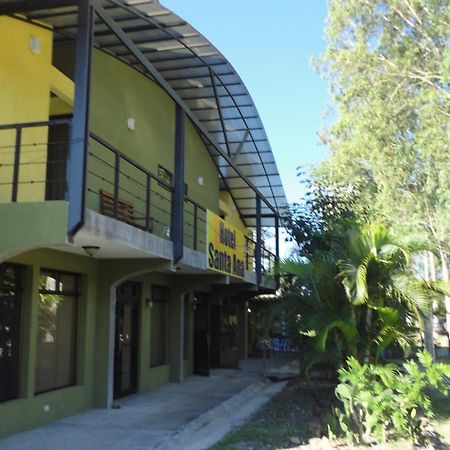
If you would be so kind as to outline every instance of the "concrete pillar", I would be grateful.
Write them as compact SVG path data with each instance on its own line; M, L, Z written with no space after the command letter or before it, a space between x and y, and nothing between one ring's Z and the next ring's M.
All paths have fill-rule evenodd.
M248 300L240 299L238 306L238 343L239 359L247 359L248 353Z
M20 381L19 391L22 398L31 398L34 396L35 384L36 348L36 341L37 337L36 333L37 327L38 305L38 301L40 278L40 268L35 265L26 267L25 272L25 289L23 295L23 321L21 326L21 330L23 334L23 342L21 346L20 357Z
M185 288L173 286L171 290L171 294L169 310L169 352L170 378L172 382L183 382L184 378L184 309L185 307L184 302Z

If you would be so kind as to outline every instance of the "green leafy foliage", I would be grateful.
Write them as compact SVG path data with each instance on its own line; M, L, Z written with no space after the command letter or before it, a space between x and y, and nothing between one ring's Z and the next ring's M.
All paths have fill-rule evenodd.
M429 242L430 249L439 251L441 270L436 273L445 281L449 281L448 252L450 245L450 99L449 71L450 61L450 3L446 0L330 0L326 33L327 49L324 55L316 61L316 67L322 76L328 80L333 101L333 123L326 124L322 137L329 150L329 157L312 174L314 182L332 189L337 185L342 190L353 190L359 201L352 204L359 223L365 216L394 228L398 234L420 234ZM446 299L447 313L450 313L450 300Z
M335 228L328 228L322 237L326 245L312 249L310 254L286 261L278 267L281 273L292 277L291 282L284 288L283 305L292 304L290 315L296 318L296 323L292 324L303 338L302 346L307 357L303 363L305 370L325 361L318 353L335 356L329 360L341 367L349 355L361 361L379 361L385 349L394 344L408 352L417 337L417 333L423 325L423 318L437 294L431 283L426 283L416 277L411 265L415 251L422 248L411 241L398 238L387 228L379 224L353 225L345 228L340 221Z
M339 378L340 382L335 391L336 396L340 401L343 407L334 409L334 419L330 423L330 432L343 434L350 440L360 443L384 442L389 439L407 435L409 439L416 443L420 442L422 437L422 417L433 418L431 402L426 390L432 387L447 396L450 387L443 378L450 375L450 366L443 364L433 364L431 356L427 352L423 351L418 354L419 364L412 360L405 362L400 368L391 364L386 365L362 364L355 358L351 357L347 360L347 367L339 369Z

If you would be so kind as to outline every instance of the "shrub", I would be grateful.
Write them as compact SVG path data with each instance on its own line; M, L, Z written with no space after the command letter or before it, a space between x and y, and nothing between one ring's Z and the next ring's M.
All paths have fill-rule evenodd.
M442 364L433 364L431 356L427 352L423 351L418 354L419 364L411 360L404 363L400 368L394 365L360 364L353 356L347 360L347 368L339 369L339 376L340 384L336 387L335 394L342 403L342 409L335 407L334 424L330 424L330 432L336 431L344 434L347 438L360 443L383 442L388 439L406 435L415 443L419 442L423 435L422 417L432 418L431 401L426 392L426 388L434 388L447 395L450 386L446 383L444 376L450 375L450 366Z

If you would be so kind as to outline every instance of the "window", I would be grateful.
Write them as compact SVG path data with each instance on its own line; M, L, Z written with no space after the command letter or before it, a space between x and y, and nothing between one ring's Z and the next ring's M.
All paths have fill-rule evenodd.
M152 296L151 319L150 324L151 328L150 333L150 367L154 367L166 364L166 355L167 337L166 333L167 313L168 288L164 286L154 285L152 287Z
M166 183L167 185L172 186L173 184L173 177L172 173L160 165L158 165L158 178L162 181ZM164 187L166 187L161 183L159 184Z
M40 393L76 384L77 337L79 298L80 293L79 276L72 274L53 271L43 270L41 272L38 314L37 348L36 355L35 393Z
M162 166L158 165L158 178L164 182L168 185L172 187L173 185L173 174ZM184 185L184 196L187 197L188 195L188 186L185 182ZM165 188L167 187L163 184L159 183L159 185Z
M0 402L10 400L18 397L19 365L19 349L20 327L21 303L23 287L23 267L6 263L0 265Z

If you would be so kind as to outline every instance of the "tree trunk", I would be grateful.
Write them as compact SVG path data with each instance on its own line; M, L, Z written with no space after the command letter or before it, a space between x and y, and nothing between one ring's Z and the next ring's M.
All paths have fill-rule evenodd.
M431 303L429 313L426 318L425 322L424 337L424 345L425 349L429 352L433 359L434 362L436 357L435 351L434 340L434 329L433 310L433 306ZM426 252L423 257L424 268L424 272L423 276L425 281L433 281L433 277L435 280L435 272L434 255L430 252Z
M373 312L371 308L367 305L366 318L366 324L367 342L366 353L364 363L368 364L368 363L372 362L372 354L371 350L372 336L372 320Z
M444 245L441 242L439 249L441 260L442 280L448 282L450 281L448 263L448 256ZM450 357L450 296L445 296L446 320L446 328L448 339L449 353Z

